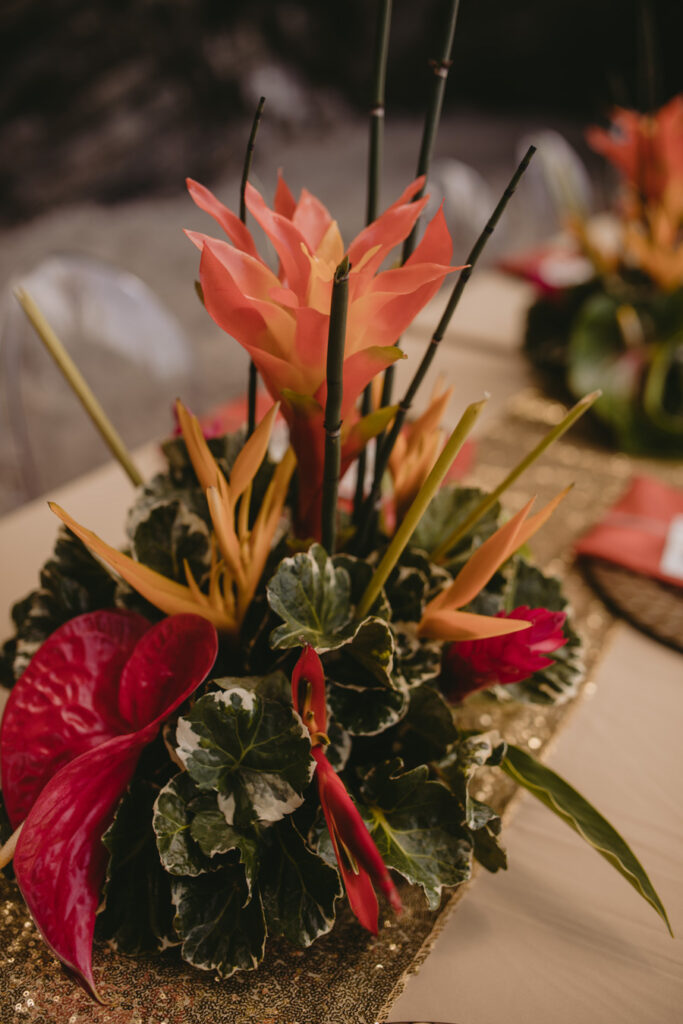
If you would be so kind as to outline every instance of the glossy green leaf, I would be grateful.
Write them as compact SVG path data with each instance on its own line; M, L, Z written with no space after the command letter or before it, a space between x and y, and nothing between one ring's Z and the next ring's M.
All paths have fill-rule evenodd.
M266 938L266 927L260 898L257 892L249 899L244 873L240 866L226 866L216 873L201 875L195 878L174 878L172 882L173 901L176 908L174 923L182 942L181 954L186 961L197 968L214 971L221 977L229 977L238 970L251 970L257 967L263 957Z
M310 849L289 817L268 832L268 848L263 860L259 881L269 934L283 937L296 945L306 947L333 927L335 916L335 900L343 894L338 871Z
M403 717L408 705L408 690L403 688L355 687L347 685L341 686L328 682L327 689L327 698L329 707L337 720L344 723L345 730L352 736L374 736L396 724Z
M424 765L404 773L399 759L372 768L362 785L362 795L365 802L364 815L373 839L386 865L396 870L410 882L421 886L431 909L438 907L443 887L457 885L469 878L471 867L471 843L459 823L458 805L447 788L438 782L429 781L429 769Z
M423 516L411 540L412 545L427 551L434 550L463 522L485 495L480 489L463 487L456 484L447 484L435 495ZM495 531L500 513L500 505L497 501L493 507L480 519L470 532L463 537L449 557L449 561L458 563L466 558L474 548L474 544L480 544Z
M260 698L255 693L238 687L207 694L199 699L188 713L178 721L176 739L178 756L200 789L218 792L218 804L228 824L243 827L255 821L273 822L290 813L302 803L304 790L312 778L315 763L311 755L308 732L293 709L278 702Z
M360 687L398 689L399 685L393 679L394 645L394 636L386 621L372 617L362 621L350 642L340 650L328 654L323 660L326 676L328 680L337 684Z
M662 918L671 933L671 928L664 908L644 869L626 842L592 805L563 779L549 768L518 747L508 745L507 752L501 766L506 773L531 793L573 829L616 869L656 911Z
M168 782L159 793L154 805L152 824L154 830L159 857L165 870L172 875L196 876L211 869L209 857L205 855L191 834L190 827L193 816L188 805L199 793L196 785L188 773L181 772Z
M343 567L336 567L321 545L314 544L308 551L283 559L267 586L267 595L270 606L283 620L283 624L275 629L271 635L271 646L287 648L311 645L320 653L338 648L349 641L358 627L351 623L351 584L348 572Z
M170 878L161 865L152 828L152 810L159 788L139 777L132 782L117 811L114 821L103 837L103 842L110 855L102 903L96 921L96 936L107 941L118 951L130 956L158 952L178 942L173 926L173 910Z

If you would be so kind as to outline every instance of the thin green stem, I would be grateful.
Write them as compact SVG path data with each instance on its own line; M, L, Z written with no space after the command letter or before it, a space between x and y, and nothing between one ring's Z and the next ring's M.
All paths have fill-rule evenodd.
M509 201L514 193L534 154L536 147L530 146L516 170L468 256L466 266L459 274L441 318L419 365L400 403L391 429L378 447L376 458L373 485L364 507L364 514L359 517L363 524L363 535L359 536L358 545L363 546L367 540L367 524L371 520L374 506L380 491L381 481L389 462L390 456L418 390L426 375L458 305L466 285L469 280L489 238L493 233Z
M343 394L343 370L348 300L348 287L350 267L348 256L344 258L335 271L332 291L326 364L327 392L324 421L325 437L325 447L322 502L322 543L330 555L334 553L336 541L337 501L341 459L341 410Z
M468 406L398 528L388 548L376 569L357 607L356 614L357 618L363 618L369 611L409 541L432 499L440 487L454 460L460 451L465 440L471 431L486 401L485 399Z
M452 65L452 54L460 0L451 0L449 10L447 27L443 39L442 49L439 57L429 62L434 75L432 91L429 105L426 114L417 168L417 176L425 175L425 186L441 116L449 70ZM381 405L390 405L392 401L393 387L395 369L393 365L385 371ZM402 254L402 264L406 261L415 249L419 222L416 222L404 243ZM414 198L419 199L424 193L424 185Z
M246 150L240 187L240 218L243 224L246 224L247 209L246 204L246 187L248 182L255 146L255 141L265 102L265 97L261 96L259 100L253 120ZM249 367L248 390L248 412L247 435L249 438L255 429L256 417L257 369L252 360Z
M499 485L478 504L461 524L439 545L431 552L431 558L435 561L443 560L459 541L494 504L507 489L548 448L566 432L593 404L601 394L599 390L586 395L572 407L562 420L545 435L542 439L507 475Z
M377 218L381 180L385 107L385 90L388 49L392 10L392 0L379 0L372 97L372 106L370 110L370 124L366 224L370 224ZM357 477L354 501L354 518L357 522L362 509L367 461L367 446L360 451L357 463ZM361 405L361 415L366 417L372 410L372 396L371 383L364 389Z

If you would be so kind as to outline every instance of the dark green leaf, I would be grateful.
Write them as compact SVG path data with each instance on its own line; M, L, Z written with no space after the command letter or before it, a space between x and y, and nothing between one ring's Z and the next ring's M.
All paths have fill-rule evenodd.
M664 908L644 869L626 842L592 805L562 778L522 749L508 744L506 756L502 763L503 770L524 787L573 829L616 869L650 904L662 918L671 933L671 928Z
M404 689L394 689L340 686L328 682L327 691L328 703L336 719L344 724L345 729L353 736L376 735L398 722L405 712L408 702L408 692Z
M255 833L237 829L227 824L224 816L217 804L216 798L212 795L214 806L197 810L192 820L190 829L193 840L197 843L207 858L221 860L221 855L226 855L236 851L243 866L249 894L251 895L259 861L259 844Z
M416 629L407 623L394 623L393 628L396 646L394 678L401 679L408 687L412 688L439 677L441 670L443 643L418 638Z
M385 621L375 618L368 618L361 623L351 641L340 650L328 654L324 659L325 675L330 682L356 687L385 688L398 689L401 683L395 682L392 674L394 649L394 639L392 631Z
M355 607L360 601L374 573L374 567L366 560L342 553L333 556L332 560L335 568L342 568L347 572L350 582L351 603ZM384 591L382 590L369 610L368 614L384 619L389 619L391 614L391 608Z
M310 644L320 653L338 648L349 641L358 627L351 623L351 584L348 572L342 567L336 568L321 545L314 544L308 551L283 559L267 586L267 595L270 606L285 622L271 634L271 646L289 648Z
M486 494L477 488L466 488L452 483L444 487L435 495L417 527L411 539L411 544L426 551L432 551L460 525ZM475 540L478 546L495 531L500 513L500 503L496 503L460 541L450 556L449 561L457 563L464 560L473 551Z
M507 611L520 606L527 606L531 608L545 608L550 611L563 611L567 605L567 601L562 591L562 585L558 578L544 575L538 568L532 565L523 558L519 558L516 562L515 573L510 582L508 595L506 599Z
M216 873L201 875L195 878L175 878L172 882L172 891L176 912L174 923L182 942L181 953L187 962L201 969L214 971L221 977L229 977L238 970L250 970L256 968L263 957L266 937L265 923L260 898L257 892L250 900L242 868L238 866L226 866Z
M298 946L308 946L319 937L332 929L335 917L335 900L343 894L338 872L308 848L304 840L290 818L269 830L269 847L262 864L259 880L268 930L271 934L284 937Z
M96 920L97 936L110 942L115 949L128 955L158 952L178 942L173 927L173 909L169 876L163 869L159 859L152 823L152 809L159 789L145 779L136 778L132 782L117 811L114 821L103 837L103 842L110 855L104 891L104 902Z
M397 759L373 768L363 782L362 793L366 806L364 814L373 839L386 865L398 871L412 884L419 884L424 891L431 909L438 907L443 887L457 885L469 878L471 867L471 843L459 823L458 805L447 788L440 783L428 780L428 767L422 766L402 773L402 762Z
M186 560L195 579L200 583L210 567L210 531L204 518L190 506L187 500L176 497L157 502L153 506L131 510L128 526L134 558L165 576L178 582L185 583L187 579L184 566ZM206 505L204 496L200 494L201 501Z
M237 688L209 693L199 699L185 717L179 720L176 733L178 755L201 790L214 790L219 794L218 803L228 824L243 827L255 821L273 822L292 812L303 800L303 792L313 776L314 766L308 733L293 709L278 702L262 699L247 689Z
M237 688L241 688L257 694L261 698L277 701L291 706L292 696L291 681L285 673L279 670L262 676L226 677L211 680L215 684L226 690Z

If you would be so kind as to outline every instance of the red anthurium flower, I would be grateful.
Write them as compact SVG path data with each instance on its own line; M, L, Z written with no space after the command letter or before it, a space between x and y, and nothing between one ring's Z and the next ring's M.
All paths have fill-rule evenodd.
M327 739L325 732L327 719L323 670L319 657L311 646L306 646L296 665L292 677L292 694L294 706L300 713L311 735L313 757L316 761L316 775L321 804L351 908L360 923L373 934L377 934L378 906L374 885L378 886L398 914L402 909L400 898L382 858L344 784L330 764L324 752Z
M116 611L100 611L79 616L58 629L40 648L9 696L0 731L0 758L5 802L12 826L21 828L14 855L16 877L25 900L43 937L66 967L97 997L91 960L95 916L106 871L107 853L101 840L132 777L142 750L156 737L163 721L188 698L211 670L217 651L216 629L204 619L190 614L168 617L152 627L142 616Z
M546 656L568 643L562 629L567 615L562 612L552 612L544 608L532 608L521 606L508 613L502 612L495 617L529 621L532 625L521 632L483 639L457 642L449 646L444 657L442 685L447 696L454 701L460 701L473 692L493 685L518 683L551 664Z
M218 325L247 349L272 397L282 402L282 411L288 423L304 487L299 489L298 532L318 537L323 464L322 420L326 397L326 356L333 275L346 250L336 222L321 202L304 189L297 203L281 177L271 210L254 187L247 185L246 206L274 247L280 263L277 276L259 256L251 234L241 221L205 188L190 179L187 186L196 204L215 219L229 237L230 243L191 231L187 234L202 251L200 277L206 308ZM394 342L435 293L451 269L452 244L442 210L431 220L419 245L404 266L379 272L384 259L409 233L426 205L426 197L412 201L425 182L420 177L376 220L359 234L346 251L351 263L343 387L342 463L348 466L367 439L368 431L379 432L387 420L371 419L360 433L354 431L357 398L372 378L402 355Z

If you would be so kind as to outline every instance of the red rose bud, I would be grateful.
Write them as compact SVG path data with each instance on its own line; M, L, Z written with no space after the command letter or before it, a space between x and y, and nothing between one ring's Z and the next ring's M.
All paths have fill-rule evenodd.
M460 702L471 693L494 685L518 683L548 666L551 660L546 656L568 643L562 629L567 616L562 612L552 612L544 608L532 609L526 606L521 606L508 613L501 612L495 617L529 621L532 626L519 632L485 639L457 642L450 645L445 654L442 675L442 687L447 697L454 702Z

